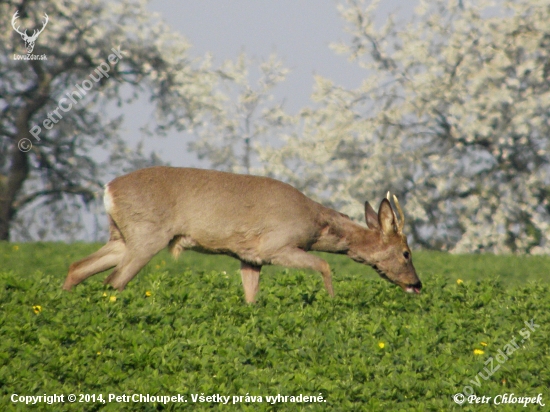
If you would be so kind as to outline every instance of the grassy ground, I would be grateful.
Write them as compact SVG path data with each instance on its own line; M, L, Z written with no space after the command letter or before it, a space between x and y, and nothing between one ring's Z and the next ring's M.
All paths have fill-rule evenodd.
M99 245L81 244L0 244L0 410L211 410L374 410L435 411L446 410L493 410L495 396L513 393L515 397L541 395L544 403L550 406L550 347L548 325L550 258L478 255L457 256L433 252L414 253L415 266L426 288L420 296L410 296L379 278L373 271L339 256L326 256L334 271L333 282L337 296L330 300L323 288L320 274L271 266L263 272L258 304L244 305L237 262L233 259L185 252L177 263L162 252L120 293L102 285L105 274L94 276L68 293L60 290L69 264L96 250ZM37 396L63 394L65 403L24 405L20 396ZM456 404L451 397L460 392L491 398L487 404ZM133 402L141 396L175 396L173 403ZM499 404L498 411L525 409L515 404ZM76 403L67 403L69 393L77 396ZM316 402L304 401L304 396L315 397Z

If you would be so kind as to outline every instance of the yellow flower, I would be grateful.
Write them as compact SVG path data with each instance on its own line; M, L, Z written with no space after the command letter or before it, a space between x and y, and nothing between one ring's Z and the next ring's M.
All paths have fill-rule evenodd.
M117 298L116 296L110 296L109 300L111 301L109 302L114 302L118 299Z
M474 349L474 354L476 355L480 355L484 354L484 351L479 349Z
M488 344L485 342L481 342L479 343L483 346L487 346Z
M98 350L97 355L101 355L101 352L99 351Z
M385 343L383 342L379 342L378 344L379 348L383 349L385 347Z
M457 279L457 284L460 284L458 285L463 284L463 280L461 279Z
M105 291L102 296L105 297L107 297L107 293Z
M155 265L155 269L160 269L160 265Z
M18 251L19 250L19 246L18 245L14 245L13 247L13 251Z
M36 305L32 307L35 314L39 314L42 310L42 307L40 305Z
M153 294L149 291L146 291L145 294L146 297L149 297Z

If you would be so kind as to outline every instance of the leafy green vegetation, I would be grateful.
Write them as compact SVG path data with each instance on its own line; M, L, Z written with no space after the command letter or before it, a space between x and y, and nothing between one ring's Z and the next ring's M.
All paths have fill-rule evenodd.
M433 252L415 253L416 267L425 286L422 295L409 295L379 278L372 270L340 257L327 255L333 268L336 298L330 299L323 287L320 274L269 266L263 273L258 304L245 305L236 260L185 252L177 263L167 253L161 253L120 293L102 285L103 274L92 277L69 293L60 290L69 264L95 250L99 245L81 244L20 244L0 243L0 410L26 410L32 407L10 401L13 394L30 396L68 394L102 395L105 402L53 404L37 403L31 410L141 411L166 410L290 410L395 411L488 410L495 405L456 405L451 397L470 385L478 396L494 397L506 393L533 397L541 393L546 406L550 401L550 343L548 337L550 297L548 281L550 257L456 256ZM130 397L134 394L184 397L187 403L109 402L108 394ZM494 373L485 380L488 357L494 357L513 340L518 346L502 363L494 361ZM322 396L323 402L268 402L266 396ZM201 394L231 396L227 405L198 401ZM502 404L497 409L504 411L518 410L518 405ZM533 320L537 326L529 329L524 322ZM235 405L233 396L243 396Z

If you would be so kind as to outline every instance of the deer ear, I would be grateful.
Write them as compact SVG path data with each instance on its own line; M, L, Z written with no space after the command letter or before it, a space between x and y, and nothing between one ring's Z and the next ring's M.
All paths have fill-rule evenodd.
M380 205L378 215L378 221L381 229L384 234L389 234L395 231L396 226L395 223L395 216L390 203L387 199L383 199Z
M370 202L365 202L365 218L368 228L380 230L379 222L377 213L375 211L369 203Z

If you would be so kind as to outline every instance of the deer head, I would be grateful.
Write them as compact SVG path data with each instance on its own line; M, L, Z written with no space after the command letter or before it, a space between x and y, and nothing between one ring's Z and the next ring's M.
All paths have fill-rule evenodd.
M414 293L420 293L422 285L417 275L412 262L412 254L407 242L407 237L403 234L404 222L404 215L396 195L392 196L401 220L398 220L390 202L390 193L388 192L387 197L381 203L377 214L368 202L365 203L365 215L367 226L377 234L377 244L376 251L373 253L369 263L381 277L399 286L407 292Z
M35 45L35 42L39 35L45 28L48 22L48 16L45 12L45 19L42 28L39 30L34 30L33 35L29 37L26 29L25 32L21 32L19 29L20 26L16 27L15 24L18 17L18 11L16 11L12 19L12 25L15 31L20 34L22 38L25 42L25 46L28 54L32 53Z

